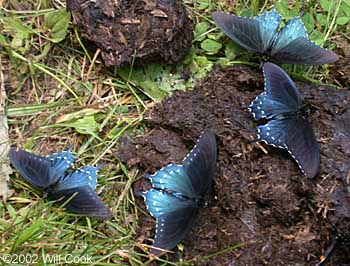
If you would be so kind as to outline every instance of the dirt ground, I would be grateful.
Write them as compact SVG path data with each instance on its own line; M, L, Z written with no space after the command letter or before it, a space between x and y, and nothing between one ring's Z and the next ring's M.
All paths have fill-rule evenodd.
M350 43L344 38L337 38L335 41L337 47L336 51L337 55L338 53L339 59L336 63L331 65L329 71L328 80L333 83L336 83L341 86L346 87L350 87L350 63L349 65L350 59Z
M99 0L95 1L85 0L67 0L67 7L72 13L73 21L77 26L83 38L88 40L101 50L101 55L106 66L113 66L118 67L132 63L134 56L137 64L147 63L161 60L169 63L173 63L178 61L187 54L191 46L193 37L192 28L192 24L189 18L188 13L182 2L178 0L134 0L130 1L122 0Z
M179 92L155 106L148 115L149 127L147 134L123 139L120 146L120 157L130 168L139 167L142 171L151 173L171 162L180 162L193 145L202 130L206 128L212 129L217 137L219 150L217 163L218 167L209 201L209 207L201 209L197 223L184 240L184 257L188 259L201 257L240 243L244 243L244 247L195 263L197 265L246 266L257 265L291 266L308 265L315 265L323 251L329 246L336 235L331 223L340 230L348 230L350 226L350 197L346 187L350 177L350 90L315 86L304 83L296 83L312 112L310 119L321 148L321 165L320 174L314 179L309 179L302 175L297 165L286 152L264 145L250 144L256 137L256 124L248 111L240 108L249 104L263 88L262 72L244 67L237 66L222 70L218 66L194 91ZM149 216L141 215L138 240L153 238L154 232L154 220ZM343 246L338 248L328 265L350 265L350 251ZM147 180L142 179L134 184L135 192L150 185ZM145 209L142 199L138 197L138 203ZM267 150L269 154L264 154L262 147Z

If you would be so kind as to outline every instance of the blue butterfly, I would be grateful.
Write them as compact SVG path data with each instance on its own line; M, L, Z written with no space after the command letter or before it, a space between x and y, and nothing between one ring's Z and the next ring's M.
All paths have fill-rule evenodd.
M302 172L311 178L315 176L318 172L320 163L320 152L318 143L312 128L309 122L306 118L301 95L290 78L281 68L274 64L267 62L263 66L263 70L265 82L265 87L264 92L257 96L251 104L247 107L252 113L256 120L265 119L269 120L267 124L258 126L258 141L263 141L270 145L287 150L298 164Z
M154 188L142 193L148 211L156 220L156 228L155 239L150 252L158 256L163 250L171 250L181 241L190 230L194 223L198 213L199 209L203 204L205 194L209 191L216 171L216 154L217 150L215 136L211 131L207 130L201 135L193 149L183 160L182 165L171 164L164 167L152 175L145 175L151 182Z
M65 206L68 209L73 212L93 217L99 219L106 219L112 217L112 213L99 198L95 191L98 176L97 172L100 168L89 166L85 166L82 168L70 172L66 171L71 167L75 160L70 150L57 153L44 157L32 154L20 149L16 149L12 148L9 153L9 157L12 164L23 177L27 181L32 185L46 192L51 199L64 203L69 199Z
M299 17L288 20L285 26L280 31L279 28L282 17L274 8L272 11L268 11L254 18L241 17L220 12L214 12L212 16L217 26L229 37L244 48L250 51L262 54L279 63L300 64L307 64L316 65L332 63L338 59L337 55L331 51L319 47L309 40L308 35L303 23Z
M335 238L331 244L326 250L323 255L322 254L320 261L315 265L317 266L321 266L325 265L328 260L330 259L337 247L343 245L347 247L350 245L349 234L349 232L346 233L342 232L338 232Z

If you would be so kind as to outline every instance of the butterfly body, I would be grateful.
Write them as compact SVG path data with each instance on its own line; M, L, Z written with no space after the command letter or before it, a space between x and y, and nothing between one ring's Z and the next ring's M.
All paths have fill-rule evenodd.
M181 165L173 164L164 167L152 175L144 175L151 181L153 188L147 191L142 193L148 211L156 220L156 228L155 239L150 252L158 256L162 250L169 250L173 248L182 240L192 227L198 214L199 210L204 204L204 197L210 188L216 169L216 145L215 136L209 131L205 131L198 140L194 148L184 159Z
M9 153L10 160L13 165L24 178L27 181L34 186L46 192L51 199L56 200L60 203L65 203L66 208L74 212L87 215L94 218L103 219L112 218L112 213L99 198L95 192L98 174L97 175L98 168L90 166L84 166L83 168L72 171L68 171L75 159L70 151L65 151L44 157L32 154L22 150L11 149Z
M338 58L336 54L331 51L325 49L318 46L309 40L307 32L304 25L299 17L288 20L283 28L279 30L282 19L281 15L275 9L265 12L254 18L241 17L221 12L214 12L212 15L217 26L229 37L241 46L249 51L259 53L277 62L295 64L309 64L316 65L336 62Z
M265 88L264 92L257 96L248 107L256 120L265 119L269 120L266 124L257 126L258 134L258 141L263 141L270 145L287 150L298 164L302 172L309 177L313 177L318 173L320 161L320 152L316 137L312 128L306 117L307 112L303 104L302 98L298 90L288 75L280 67L268 62L263 65L263 69L265 82Z

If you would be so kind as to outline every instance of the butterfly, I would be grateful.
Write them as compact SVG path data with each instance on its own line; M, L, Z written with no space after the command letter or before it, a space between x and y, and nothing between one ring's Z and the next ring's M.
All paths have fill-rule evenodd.
M270 145L287 150L295 160L304 174L312 179L318 173L320 162L320 152L317 140L313 130L309 122L306 118L301 95L290 77L279 67L272 63L267 62L263 64L263 69L265 84L264 92L257 96L247 108L252 112L253 116L256 120L265 119L269 121L264 125L257 126L258 132L258 137L257 141L263 141Z
M303 23L299 17L288 20L283 28L279 30L280 25L282 18L280 14L274 9L253 18L243 17L233 15L220 12L214 12L212 16L218 28L222 30L227 36L244 48L250 51L262 54L269 57L274 61L281 63L298 64L307 64L316 65L332 63L336 61L338 57L334 52L325 49L318 46L309 40L307 32Z
M349 246L350 244L349 236L349 232L346 233L342 232L338 232L335 238L331 244L326 250L322 256L321 255L320 261L315 265L317 266L321 266L325 265L328 260L330 259L334 252L340 245Z
M99 198L95 191L97 180L99 167L85 166L79 169L72 171L68 171L75 160L70 150L52 154L46 157L35 155L20 149L11 148L9 152L9 157L12 164L24 178L28 182L35 187L40 189L47 193L50 199L56 200L60 203L65 203L65 207L69 210L76 213L82 214L99 219L107 219L113 217L112 213Z
M204 197L211 187L212 181L216 171L216 156L217 148L214 134L211 131L207 130L202 133L193 149L183 160L181 165L177 164L171 164L164 167L152 175L147 174L144 176L151 181L153 188L140 194L144 197L144 200L148 211L156 220L156 227L155 238L151 249L151 253L158 256L164 250L171 250L181 241L190 230L194 223L199 211L199 207L203 206Z

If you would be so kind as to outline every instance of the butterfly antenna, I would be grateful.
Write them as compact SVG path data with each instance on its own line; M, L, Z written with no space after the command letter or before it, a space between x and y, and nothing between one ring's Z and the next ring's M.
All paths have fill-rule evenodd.
M100 164L95 167L96 171L98 171L102 168L103 168L105 164L103 163Z
M73 150L74 146L75 145L70 145L67 150L69 152L71 152Z
M317 266L321 266L325 265L325 264L329 259L333 253L338 243L338 240L337 237L327 249L324 253L325 254L321 255L320 260L316 265Z

